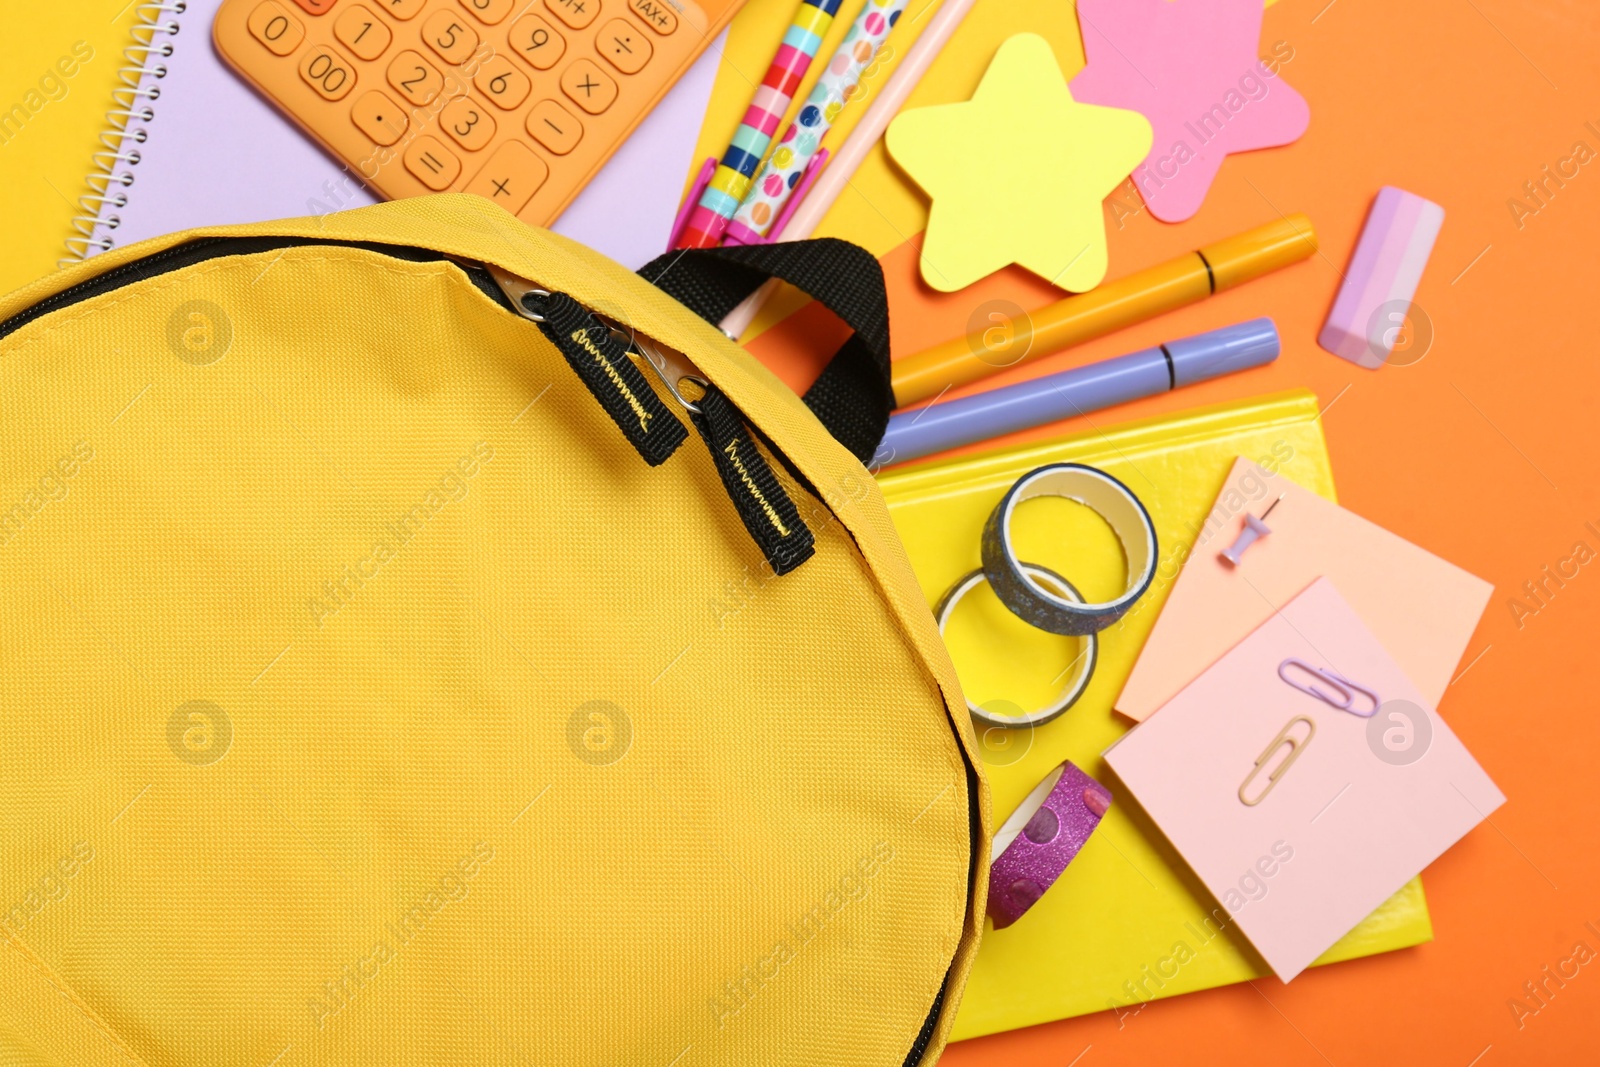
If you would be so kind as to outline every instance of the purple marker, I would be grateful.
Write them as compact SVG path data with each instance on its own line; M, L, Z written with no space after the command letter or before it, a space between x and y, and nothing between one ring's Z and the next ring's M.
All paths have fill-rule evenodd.
M968 397L892 415L874 461L878 466L904 461L1157 394L1186 385L1273 362L1281 352L1278 334L1271 318L1260 318Z

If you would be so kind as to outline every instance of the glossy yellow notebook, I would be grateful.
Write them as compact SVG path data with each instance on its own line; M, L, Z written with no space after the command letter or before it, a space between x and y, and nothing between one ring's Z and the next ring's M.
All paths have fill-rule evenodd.
M890 511L930 605L979 562L979 536L990 510L1018 477L1041 464L1068 461L1092 464L1120 478L1145 503L1157 527L1160 561L1151 591L1121 621L1100 635L1098 666L1085 696L1062 717L1032 732L993 730L982 739L997 820L1008 814L1052 767L1069 758L1112 789L1115 802L1103 823L1063 877L1020 921L1003 931L987 930L951 1037L958 1040L1097 1011L1136 1009L1141 1002L1264 976L1271 971L1099 757L1131 724L1111 708L1189 551L1221 551L1236 531L1238 521L1206 524L1222 484L1240 454L1331 500L1335 494L1315 396L1293 391L988 454L890 472L879 477ZM976 703L1005 700L1026 709L1043 706L1080 650L1079 639L1046 634L1020 623L985 586L963 600L946 634L966 694ZM1013 526L1020 557L1064 573L1091 600L1108 599L1125 588L1122 552L1109 528L1095 514L1070 501L1045 498L1019 507ZM1431 939L1431 926L1420 881L1415 879L1317 960L1326 963L1411 946ZM1274 493L1266 484L1246 507L1258 514Z

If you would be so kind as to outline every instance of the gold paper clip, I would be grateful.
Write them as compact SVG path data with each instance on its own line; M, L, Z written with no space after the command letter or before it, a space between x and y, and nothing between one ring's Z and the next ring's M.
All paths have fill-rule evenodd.
M1245 806L1256 806L1270 793L1283 775L1309 744L1316 731L1316 725L1312 719L1302 715L1291 719L1288 723L1260 754L1251 772L1239 786L1238 797ZM1261 773L1268 762L1286 744L1290 751L1277 766L1268 773L1266 787L1252 799L1247 797L1246 790ZM1303 738L1292 733L1296 724L1303 722L1308 729Z

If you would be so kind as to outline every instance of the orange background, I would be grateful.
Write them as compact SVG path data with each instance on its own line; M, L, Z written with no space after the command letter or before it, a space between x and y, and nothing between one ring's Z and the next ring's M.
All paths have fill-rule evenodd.
M1310 214L1323 242L1311 262L990 382L997 385L1260 315L1274 316L1285 340L1277 365L1088 417L1100 425L1303 385L1319 393L1342 503L1495 583L1496 592L1441 711L1510 798L1509 803L1424 873L1437 940L1421 947L1311 970L1286 987L1272 979L1155 1002L1135 1016L1101 1014L953 1045L942 1062L953 1067L1183 1062L1496 1065L1594 1062L1600 1047L1600 956L1519 1024L1507 1003L1571 955L1576 940L1600 953L1600 873L1600 786L1596 785L1600 667L1600 562L1592 562L1519 626L1507 602L1580 541L1600 552L1600 473L1600 448L1586 438L1600 394L1600 365L1590 353L1600 222L1600 158L1518 225L1506 203L1530 182L1582 140L1600 152L1600 88L1600 10L1579 0L1284 0L1266 11L1263 41L1288 40L1296 52L1281 74L1312 103L1311 129L1295 146L1228 159L1202 212L1181 226L1107 210L1114 277L1296 210ZM0 148L6 236L3 290L46 272L57 257L89 142L79 135L103 113L134 9L118 0L33 5L27 31L0 43L5 104L18 99L76 39L89 39L97 55L23 135ZM1374 193L1391 183L1439 201L1448 215L1417 297L1436 334L1419 363L1369 373L1319 350L1314 343ZM917 282L915 242L886 256L897 352L909 353L962 333L975 306L996 297L1036 308L1059 295L1022 272L1007 272L959 294L937 296ZM750 346L803 386L811 350L838 330L809 308ZM1043 437L1087 427L1081 420L1017 436Z
M1288 40L1296 52L1280 73L1311 102L1311 129L1295 146L1229 158L1199 215L1180 226L1153 221L1126 185L1107 209L1112 278L1297 210L1310 214L1322 243L1313 260L1183 310L983 383L996 386L1265 314L1276 319L1285 347L1276 365L997 441L1004 445L1302 385L1319 394L1341 503L1494 583L1497 589L1440 710L1508 796L1509 803L1424 872L1436 940L1423 946L1308 971L1288 986L1271 979L1154 1002L1135 1015L1100 1014L952 1045L942 1062L953 1067L1157 1063L1175 1057L1209 1063L1482 1065L1594 1062L1600 1050L1600 721L1600 533L1600 449L1590 438L1600 397L1600 362L1591 354L1600 227L1600 9L1571 0L1287 1L1267 9L1262 41ZM1442 203L1447 218L1416 298L1435 335L1421 361L1367 372L1315 346L1374 194L1389 183ZM894 352L905 355L961 334L978 304L1000 298L1034 309L1062 295L1015 267L958 294L938 295L918 280L916 238L883 258L891 293ZM837 324L811 306L749 344L752 350L802 388ZM1521 187L1571 153L1580 140L1598 155L1539 206ZM1521 588L1570 556L1581 539L1598 555L1539 606ZM1581 940L1596 955L1561 987L1548 978ZM1526 994L1528 982L1548 984L1542 1008ZM1509 601L1518 596L1537 613L1514 617ZM1514 218L1511 197L1539 210ZM1518 1017L1508 1003L1519 996L1530 1010Z

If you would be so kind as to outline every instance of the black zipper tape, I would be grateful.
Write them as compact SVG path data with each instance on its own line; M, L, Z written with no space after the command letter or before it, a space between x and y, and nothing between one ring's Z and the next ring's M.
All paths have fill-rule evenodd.
M251 255L304 247L333 247L357 249L411 262L435 262L449 259L443 253L427 248L325 238L261 236L257 237L216 237L196 239L128 262L44 299L0 323L0 340L45 315L127 286L218 258ZM485 271L474 277L469 270L473 283L490 297L513 311Z
M751 437L740 415L721 391L711 386L696 405L700 411L690 416L709 448L715 466L742 522L777 575L786 574L802 564L815 553L815 538Z
M591 311L562 292L541 295L531 293L523 298L528 310L542 318L537 324L542 333L553 343L621 431L650 466L660 466L688 437L686 428L655 391L629 355L630 344L612 333Z

